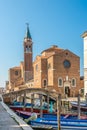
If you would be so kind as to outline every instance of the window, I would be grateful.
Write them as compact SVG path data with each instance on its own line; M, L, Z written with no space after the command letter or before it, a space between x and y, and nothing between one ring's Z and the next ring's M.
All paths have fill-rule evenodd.
M63 82L62 78L59 78L58 81L58 86L61 87L63 86Z
M15 75L18 76L18 71L15 71Z
M26 46L26 52L31 52L31 46Z
M69 60L64 60L63 64L64 66L64 68L70 68L71 64Z
M45 79L43 83L43 86L46 87L47 85L47 80Z
M68 52L66 52L66 55L68 55Z
M72 87L76 87L76 79L74 77L72 80Z

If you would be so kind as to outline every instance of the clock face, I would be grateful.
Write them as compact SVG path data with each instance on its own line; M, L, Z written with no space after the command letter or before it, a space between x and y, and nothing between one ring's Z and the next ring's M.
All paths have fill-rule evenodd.
M64 60L63 64L65 68L70 68L71 65L69 60Z

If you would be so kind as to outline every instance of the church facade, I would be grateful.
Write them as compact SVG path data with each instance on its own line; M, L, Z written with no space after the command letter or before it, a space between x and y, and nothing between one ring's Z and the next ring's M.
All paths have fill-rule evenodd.
M83 87L80 84L80 58L76 55L70 51L68 50L61 49L55 45L50 48L46 50L43 51L40 56L37 56L36 59L33 64L34 72L34 87L38 87L39 88L41 87L55 90L63 95L72 96L74 96L78 94L78 91Z
M27 27L26 36L24 39L24 61L20 63L20 66L18 67L10 68L9 71L9 81L7 85L6 84L7 90L13 91L24 88L29 87L49 89L54 91L54 90L60 93L64 96L67 95L68 97L72 96L76 96L84 85L83 84L82 80L80 78L80 57L75 54L69 50L67 48L66 50L62 49L55 45L54 45L47 49L42 51L42 53L38 56L36 56L36 58L33 62L32 58L33 52L33 44L31 36L29 31L29 27Z

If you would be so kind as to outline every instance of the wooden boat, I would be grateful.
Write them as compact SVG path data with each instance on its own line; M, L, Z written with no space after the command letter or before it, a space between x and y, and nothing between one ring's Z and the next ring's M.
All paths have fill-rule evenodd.
M17 115L23 118L24 119L26 119L32 116L33 113L24 111L16 110ZM36 113L38 117L40 114L40 113Z
M82 116L80 120L79 118L78 120L77 115L64 115L66 116L61 116L60 118L60 122L61 128L65 130L65 129L69 130L67 129L71 130L75 130L73 129L78 130L87 130L87 117L84 117L84 120ZM35 128L35 125L37 127L38 125L39 129L41 127L42 129L42 126L48 126L54 128L52 129L57 129L58 127L58 122L56 118L57 117L50 117L52 118L46 117L42 118L38 118L35 120L30 121L32 127Z
M17 110L22 111L31 112L32 111L36 113L40 113L40 112L42 108L43 113L50 113L48 112L54 113L54 109L53 109L51 104L48 111L48 108L46 103L44 103L44 104L41 108L40 106L29 103L26 103L24 106L23 103L19 102L15 102L15 103L9 106L12 110L16 112Z
M26 119L32 116L33 113L25 111L17 110L16 111L17 115L18 115L24 119ZM56 120L57 118L57 114L55 113L44 113L43 112L42 117L47 118L45 117L51 118L52 117L53 119L53 116ZM39 116L40 118L40 113L36 113L38 118ZM66 114L61 114L64 115Z
M87 112L87 103L85 102L80 102L80 107L81 111L83 111ZM77 110L78 108L78 102L77 101L74 101L70 102L70 103L73 110Z
M11 109L16 112L18 110L22 111L31 112L31 108L32 110L31 106L26 106L20 105L22 106L17 105L19 106L15 105L17 106L10 106ZM40 107L33 107L33 112L38 113L40 113ZM42 108L44 114L45 113L49 113L48 109L46 108Z

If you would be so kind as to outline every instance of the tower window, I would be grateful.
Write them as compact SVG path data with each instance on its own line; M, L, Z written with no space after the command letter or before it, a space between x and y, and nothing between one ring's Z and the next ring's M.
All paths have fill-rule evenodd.
M26 46L26 52L31 52L31 47L30 46Z
M58 81L58 86L61 87L63 86L63 82L62 78L59 78Z
M31 52L31 46L29 46L28 51Z

